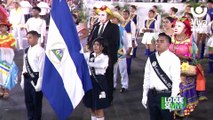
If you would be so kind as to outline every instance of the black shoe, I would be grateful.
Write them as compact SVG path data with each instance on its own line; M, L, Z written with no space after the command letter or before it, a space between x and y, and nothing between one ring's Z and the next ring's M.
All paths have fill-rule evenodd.
M127 91L127 89L123 88L120 90L120 93L123 93Z

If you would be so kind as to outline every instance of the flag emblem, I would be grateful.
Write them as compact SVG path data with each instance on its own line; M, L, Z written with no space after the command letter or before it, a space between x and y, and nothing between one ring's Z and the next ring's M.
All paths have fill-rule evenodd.
M58 64L64 61L65 61L65 60L67 56L65 51L66 49L65 45L62 43L56 43L52 45L50 46L52 46L49 50L48 55L50 56L50 60L53 62Z

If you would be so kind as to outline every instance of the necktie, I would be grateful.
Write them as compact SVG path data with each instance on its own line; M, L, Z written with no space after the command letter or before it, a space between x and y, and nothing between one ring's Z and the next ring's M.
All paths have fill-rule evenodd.
M104 23L101 27L101 28L99 32L98 36L101 36L104 30Z

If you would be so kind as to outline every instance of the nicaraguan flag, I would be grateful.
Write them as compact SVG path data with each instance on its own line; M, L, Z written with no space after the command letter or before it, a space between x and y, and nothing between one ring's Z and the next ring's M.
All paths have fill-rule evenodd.
M81 48L80 43L74 22L71 13L65 0L53 0L51 12L51 15L49 28L47 44L46 49L46 54L42 87L42 91L47 98L52 107L56 113L60 120L66 120L73 110L80 102L83 97L85 92L92 88L92 86L88 70L87 64L85 60L83 55L79 52Z

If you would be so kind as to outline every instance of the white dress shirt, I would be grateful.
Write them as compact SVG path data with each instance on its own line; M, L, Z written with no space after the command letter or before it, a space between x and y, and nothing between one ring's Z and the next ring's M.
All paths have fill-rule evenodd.
M36 44L36 45L32 47L30 46L27 53L28 57L28 61L30 66L34 73L35 72L39 72L39 77L37 82L36 87L40 89L38 90L41 90L42 82L43 72L44 66L45 54L45 50L38 44ZM25 53L24 58L23 66L23 70L22 74L23 73L27 72L26 67L25 59L26 55Z
M99 25L100 25L98 32L99 34L103 25L103 28L104 26L102 33L103 33L109 21L108 21L104 23L100 23Z
M32 31L32 30L36 31L41 35L41 39L39 39L39 43L43 43L44 39L43 41L43 38L46 34L46 24L45 20L39 17L38 18L32 17L28 19L25 25L25 27L27 30L28 31Z
M108 56L103 54L103 53L99 55L96 57L95 58L94 62L90 62L89 60L90 54L90 52L86 52L88 53L84 53L84 56L86 60L89 67L94 67L95 69L96 76L97 75L104 75L108 66L109 58ZM96 56L96 53L93 53L94 56ZM90 70L90 74L91 76L91 72Z
M26 25L26 27L27 31L31 31L32 30L36 31L40 34L41 34L45 35L46 31L46 24L45 20L39 17L38 18L32 17L30 18L29 18L25 25Z
M180 92L179 85L181 81L180 77L181 71L180 61L178 57L174 54L168 50L165 51L159 55L157 51L155 54L156 54L156 58L161 68L167 75L171 80L172 82L172 95L170 96L178 96L176 95ZM168 90L168 89L165 85L160 79L157 75L152 66L150 62L150 60L148 57L145 67L144 81L143 88L143 96L146 95L147 97L148 90L151 89L155 88L155 89L160 91L161 90Z

